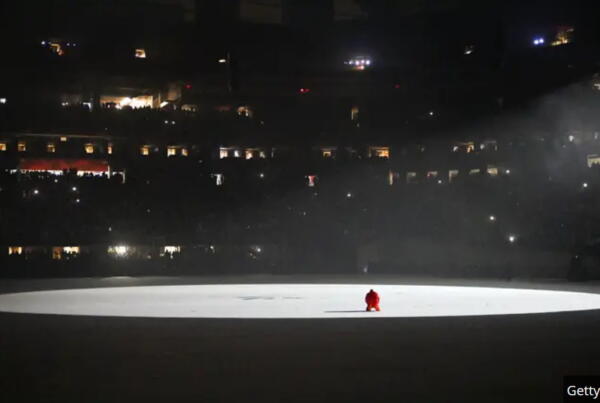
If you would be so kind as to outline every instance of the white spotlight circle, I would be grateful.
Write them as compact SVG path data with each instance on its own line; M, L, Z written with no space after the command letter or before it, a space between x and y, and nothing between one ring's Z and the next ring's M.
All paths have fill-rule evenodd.
M396 285L345 284L229 284L223 285L146 286L56 290L17 293L0 295L0 312L69 315L135 317L196 318L360 318L429 317L522 314L600 309L600 295L588 293L544 290L475 287ZM365 312L364 296L372 288L381 295L381 312Z

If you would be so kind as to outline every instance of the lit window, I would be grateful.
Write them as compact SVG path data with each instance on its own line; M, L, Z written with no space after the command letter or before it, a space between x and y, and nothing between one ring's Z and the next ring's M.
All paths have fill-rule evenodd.
M131 248L127 246L123 245L119 245L115 246L109 246L108 249L108 253L111 255L119 257L126 257L130 252L131 254Z
M406 176L406 180L408 184L415 183L416 183L417 175L417 173L415 172L407 172Z
M7 144L5 143L0 143L0 151L6 151L7 149Z
M471 153L471 152L475 151L475 144L472 142L470 142L466 144L466 151L467 153Z
M181 155L185 157L187 157L189 155L188 150L187 148L181 148Z
M246 150L245 153L245 158L248 160L253 158L254 156L253 150Z
M259 153L259 157L264 159L265 157L266 159L266 152L264 151L260 151Z
M17 150L20 152L25 152L27 148L26 147L26 142L22 141L19 141L17 145Z
M172 146L168 147L167 148L167 156L173 156L177 154L177 148Z
M220 148L220 150L219 155L220 159L228 158L229 154L228 149L224 148Z
M60 141L63 142L67 142L68 138L67 140L67 137L63 136L61 138L60 136Z
M309 175L307 176L308 182L308 187L315 187L318 177L315 175Z
M382 158L389 158L390 154L389 147L370 147L369 157Z
M94 145L89 143L87 144L85 144L84 149L86 154L93 154L94 152Z
M64 55L64 51L60 43L55 42L51 42L50 45L51 51L60 56Z
M488 175L493 177L498 176L499 171L497 167L492 165L488 165L487 170Z
M164 253L167 254L180 253L181 251L181 247L179 246L164 246Z
M194 104L185 104L181 106L181 110L187 112L197 112L198 110L198 106Z
M479 168L474 168L476 169L472 169L469 171L469 175L476 175L480 173L481 172Z
M590 168L595 165L600 165L600 155L596 154L589 154L591 155L587 155L587 164L589 168Z
M322 156L325 158L331 158L332 156L332 150L328 149L326 150L322 150Z
M113 152L113 146L110 142L107 146L107 154L111 155Z
M448 174L449 182L451 182L458 176L459 172L458 170L449 170L449 176Z
M7 98L3 97L1 97L0 100L0 104L6 104L7 102Z
M253 110L248 106L240 106L237 108L237 112L238 116L241 116L251 118L253 117Z
M241 155L239 150L234 150L234 156L235 158L239 158L240 156Z
M136 50L135 48L135 58L146 58L146 53L145 49L141 48L137 48Z
M436 171L429 171L427 174L427 178L429 179L433 179L437 178L438 174L438 172Z
M224 175L219 173L211 175L215 178L215 182L216 186L220 186L223 185L224 181Z
M145 145L145 146L140 147L140 151L141 155L146 156L148 156L150 153L150 146Z
M63 247L63 252L66 254L70 254L72 255L81 253L80 252L80 247L78 246L67 246Z
M8 254L11 255L21 255L23 252L23 248L20 246L12 246L8 247Z
M359 110L358 106L353 106L351 109L351 120L353 121L358 120L359 114Z
M495 140L487 140L480 144L480 149L484 149L488 151L497 151L498 148L497 143Z
M55 260L61 260L62 258L62 248L60 247L53 247L52 250L52 259Z
M56 151L56 147L54 143L48 143L47 146L47 152L51 153L55 153Z
M475 48L475 46L473 45L466 45L464 48L464 52L463 50L464 55L470 55L474 52Z

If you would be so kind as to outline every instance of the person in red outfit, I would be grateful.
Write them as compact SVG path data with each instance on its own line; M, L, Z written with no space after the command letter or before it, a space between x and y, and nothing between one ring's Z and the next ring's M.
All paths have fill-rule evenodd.
M376 292L372 289L366 294L365 301L367 305L366 311L372 311L374 308L376 311L380 311L379 302L380 302L380 298L377 292Z

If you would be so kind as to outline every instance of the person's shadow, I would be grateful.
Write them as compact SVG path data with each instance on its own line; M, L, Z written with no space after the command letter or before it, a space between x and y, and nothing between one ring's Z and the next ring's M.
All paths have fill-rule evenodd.
M356 313L361 312L368 313L368 311L364 310L340 310L336 311L324 311L324 313Z

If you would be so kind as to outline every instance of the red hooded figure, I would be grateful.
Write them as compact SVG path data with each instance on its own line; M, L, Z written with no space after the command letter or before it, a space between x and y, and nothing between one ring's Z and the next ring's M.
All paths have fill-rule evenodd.
M377 292L375 292L372 288L366 295L365 300L367 307L366 311L370 311L374 309L377 311L380 311L379 302L380 302L380 298Z

